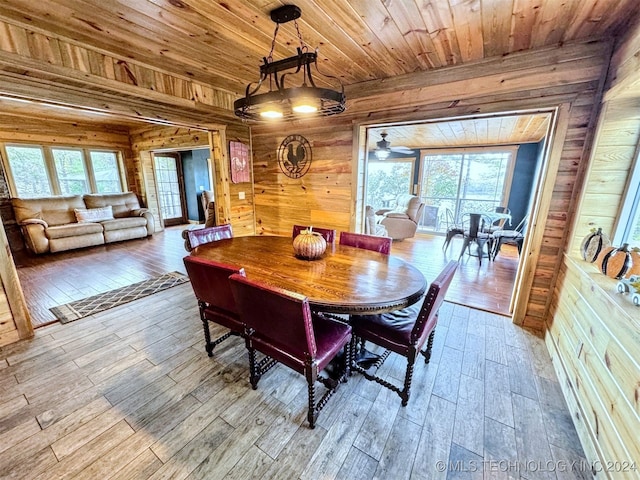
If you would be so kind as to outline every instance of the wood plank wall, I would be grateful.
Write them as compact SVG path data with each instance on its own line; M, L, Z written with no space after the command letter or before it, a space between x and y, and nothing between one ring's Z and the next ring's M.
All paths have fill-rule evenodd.
M95 110L120 114L131 118L158 121L171 118L173 122L181 122L185 125L194 125L194 117L204 123L209 122L212 115L232 120L234 94L189 79L186 71L183 77L143 65L128 58L119 58L94 49L79 45L72 40L37 31L26 25L0 20L0 70L4 72L0 84L4 92L11 92L18 97L30 99L40 99L57 102L62 105L81 105ZM19 73L27 69L30 76L25 77ZM71 87L71 91L62 87L57 83ZM188 113L181 117L180 110ZM127 95L127 100L122 100L123 95Z
M555 48L519 53L430 72L394 78L394 82L374 81L348 89L348 111L339 117L323 121L277 126L254 126L252 130L257 232L273 234L287 234L294 223L309 223L341 229L355 229L356 219L357 185L352 185L359 165L353 154L353 125L445 118L457 116L555 107L563 102L570 105L568 130L555 183L542 188L551 190L551 204L545 222L534 227L544 229L541 244L533 247L539 255L534 272L533 286L524 316L516 321L525 326L543 331L552 286L560 267L571 220L567 215L579 187L576 183L579 168L588 158L593 126L597 117L599 97L612 46L606 42L583 42ZM312 143L314 161L308 174L299 180L288 179L278 169L275 156L278 145L288 134L302 134Z
M157 194L155 188L154 171L151 152L163 150L188 150L196 148L211 148L208 132L204 130L149 125L131 132L131 147L133 151L133 174L137 183L141 185L150 211L159 219L161 218ZM250 146L250 133L248 127L238 123L222 127L226 141L222 162L223 172L216 162L211 163L217 167L215 173L216 177L223 177L229 181L229 218L233 227L234 235L251 235L255 232L253 208L253 190L250 183L234 184L230 182L228 154L228 141L238 141ZM240 199L240 192L244 192L245 199ZM158 221L156 229L163 228ZM212 132L216 132L216 128L212 128Z
M592 227L601 226L605 232L611 234L615 226L628 177L636 155L640 138L640 92L635 86L640 80L637 66L640 55L640 26L636 26L616 47L610 69L607 89L591 158L570 238L553 295L547 326L546 342L586 453L591 461L605 466L609 462L637 461L640 457L640 445L637 440L640 429L640 322L637 308L626 298L615 291L616 282L598 272L597 267L582 260L579 253L580 241ZM601 472L596 475L603 478L638 478L638 472Z

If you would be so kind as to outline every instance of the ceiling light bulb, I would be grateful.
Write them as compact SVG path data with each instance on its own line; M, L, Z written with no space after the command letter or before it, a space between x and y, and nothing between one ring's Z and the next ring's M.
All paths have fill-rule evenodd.
M266 105L260 112L260 117L268 119L278 119L283 117L283 112L278 106L274 105Z
M309 113L313 113L317 112L319 108L318 105L318 101L315 99L307 97L303 97L295 100L292 104L292 110L297 113L302 113L304 114Z
M390 154L391 153L387 150L376 150L375 153L376 157L380 160L384 160L388 158Z

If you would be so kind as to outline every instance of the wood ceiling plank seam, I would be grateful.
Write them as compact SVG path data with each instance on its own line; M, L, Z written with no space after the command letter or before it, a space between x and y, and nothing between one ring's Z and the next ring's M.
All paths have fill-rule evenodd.
M449 0L453 18L453 23L460 50L461 59L463 63L484 58L484 53L483 30L480 12L481 7L480 0Z
M478 119L474 121L476 127L477 137L477 144L484 144L488 143L489 125L490 121L487 117L482 119Z
M349 19L338 19L330 17L326 11L326 5L322 4L322 6L314 0L297 0L296 4L300 6L303 10L303 16L306 20L305 32L309 29L318 35L322 43L317 44L327 45L336 44L335 46L347 60L356 66L362 71L358 80L385 77L387 74L376 58L371 57L369 52L353 37L346 32L343 26L346 20L348 25ZM315 26L319 24L322 28L322 34L318 33L319 28ZM360 58L358 62L353 61L356 58Z
M531 48L536 48L545 45L548 38L551 38L553 33L557 28L558 18L561 14L566 13L564 9L565 2L559 3L554 0L541 0L540 14L536 16L536 21L533 25L532 32L532 41ZM550 7L555 6L555 8Z
M63 29L60 24L50 23L48 19L44 19L44 25L39 25L38 29L46 32L48 28L55 32L57 37L79 46L93 50L100 50L104 53L113 57L136 61L144 65L158 65L158 56L164 59L160 63L165 71L192 79L196 77L202 81L234 93L245 89L243 84L241 89L236 81L231 76L234 67L240 70L246 68L248 77L250 68L238 62L228 68L219 68L216 72L211 71L211 62L208 56L205 63L196 61L196 57L175 57L173 51L164 51L164 46L156 42L157 52L152 49L143 50L140 45L132 44L130 35L101 35L102 46L98 47L94 45L96 36L94 32L85 33L82 29L83 21L77 20L77 27L69 29ZM11 22L15 22L12 18L0 15L0 19ZM150 35L144 39L147 44L154 35ZM219 52L222 58L229 57L223 52ZM33 12L31 20L34 21L37 12ZM187 68L180 60L186 60ZM173 71L169 68L171 64L175 66Z
M453 16L448 1L439 1L422 3L419 8L420 15L421 15L434 44L441 60L442 65L454 65L460 63L461 57L459 46L455 35L455 31L453 23Z
M358 62L353 62L355 51L348 55L340 49L346 45L350 45L354 42L341 32L341 41L330 41L326 31L335 32L335 21L327 16L319 17L322 12L318 6L307 8L304 3L298 0L297 4L302 10L302 15L298 22L305 43L311 50L318 48L322 58L317 59L322 72L343 79L343 83L353 82L370 76L368 68L375 65L373 61L366 69ZM270 19L269 12L248 2L221 5L207 1L189 0L188 4L212 22L221 22L221 26L240 22L242 36L245 42L255 44L253 56L247 59L258 65L266 55L267 56L272 39L275 25ZM274 58L286 58L292 56L299 41L294 28L285 24L279 30L275 45ZM231 41L238 35L238 28L229 28ZM158 4L164 0L149 0ZM315 23L322 25L321 29L314 27ZM320 22L314 22L314 18L321 18Z
M596 23L596 31L595 35L601 35L607 37L617 36L619 31L623 31L639 19L640 15L640 10L638 4L633 2L626 2L623 0L618 0L617 4L612 9L611 6L605 10L605 14L601 17L601 21ZM626 21L619 22L620 17Z
M576 38L585 38L591 36L591 33L597 22L593 22L594 24L587 26L588 34L580 33L580 30L584 27L583 23L587 22L592 23L590 19L594 18L601 17L595 9L596 6L599 0L595 0L594 2L578 2L573 5L572 20L566 27L563 38L564 40Z
M420 61L426 65L425 69L433 69L443 66L440 59L437 54L435 46L415 2L407 1L402 2L396 2L391 5L396 13L394 16L387 6L386 9L394 20L405 37L416 46L413 47L414 54L418 56Z
M334 22L340 25L341 30L358 44L362 52L366 54L375 63L381 68L384 76L389 77L406 73L402 66L395 61L393 55L374 33L370 31L358 12L352 7L351 3L347 3L341 0L329 0L325 3L331 6L333 13ZM321 5L325 5L324 1Z
M357 2L350 2L351 6L361 13L361 17L380 42L386 46L393 45L393 47L387 47L393 57L404 65L405 72L430 69L430 63L422 55L422 45L417 36L410 34L416 30L426 30L426 26L422 25L415 28L411 25L411 17L407 11L407 7L413 3L409 2L405 3L400 2L391 4L394 14L384 2L373 2L365 0L357 0Z
M210 2L190 2L195 6L184 9L160 0L139 3L138 11L145 15L151 15L150 10L141 7L149 4L158 6L166 14L160 15L161 20L157 20L158 24L163 25L163 19L174 17L195 25L196 20L200 20L203 24L195 26L204 31L207 38L201 43L197 37L190 37L191 41L203 44L219 53L221 57L228 59L229 48L225 46L218 47L218 45L230 45L230 42L236 42L242 37L243 47L238 62L242 59L241 65L246 66L247 76L245 74L241 92L249 82L257 81L259 77L259 65L264 57L268 54L268 47L271 43L272 38L271 33L275 24L269 20L268 24L264 22L266 28L271 29L269 33L260 30L252 23L234 16L235 22L235 28L227 26L220 18L224 15L231 16L228 10ZM281 35L285 29L281 29L277 40L274 58L285 58L291 56L296 52L290 46L297 44L297 36L289 37L296 41L282 40ZM352 68L353 63L345 59L340 63L339 67ZM262 12L256 11L249 17L254 19L260 16ZM215 26L213 30L204 25L202 18L209 20L208 27ZM354 81L357 77L347 76L346 81ZM127 2L117 2L121 4L127 4ZM238 21L242 27L238 29ZM181 3L188 5L187 1ZM325 45L331 48L330 44ZM336 50L334 54L340 52Z
M482 14L482 26L483 42L485 55L491 57L505 54L509 52L509 46L514 0L483 0L481 12Z
M542 0L514 0L511 30L510 35L510 51L517 51L526 50L532 47L533 42L532 38L533 28L537 21L538 16L542 14L540 10L540 5Z
M238 57L243 59L243 66L246 66L246 75L242 75L242 84L235 87L237 91L244 92L246 85L259 79L259 66L263 59L268 53L268 47L271 43L274 26L266 14L254 9L250 16L251 21L246 21L230 14L228 10L210 2L203 2L192 1L187 11L196 14L200 14L211 21L211 25L216 25L221 45L231 45L230 42L242 38L244 45ZM290 47L299 43L295 35L287 38L291 40L282 39L285 30L281 27L276 44L274 59L291 57L296 52ZM336 65L335 72L322 72L331 74L338 73L343 75L345 81L353 81L359 77L348 74L354 65L348 58L342 56L338 50L332 51L329 57L337 57L332 63ZM236 28L228 28L220 21L221 15L235 19ZM149 0L153 3L161 7L167 3L160 0ZM184 17L187 13L183 9L179 9L172 4L167 5L174 10L178 9ZM221 58L228 58L229 47L220 47L225 53ZM256 23L265 24L264 32L255 27ZM329 86L330 82L325 82L322 78L318 78L318 84ZM325 43L328 49L332 49L331 43ZM244 27L238 29L238 24ZM261 42L255 39L263 39ZM216 9L215 13L212 9Z
M133 37L124 36L124 38L135 38L142 39L146 42L152 39L162 57L171 58L186 65L195 61L199 64L200 68L224 78L227 70L246 71L248 76L251 70L247 64L228 55L228 48L220 47L214 42L210 43L205 42L205 48L199 48L194 38L189 36L187 38L179 31L174 32L166 29L167 24L139 12L128 6L136 4L124 4L109 0L101 1L99 9L97 9L94 2L83 0L66 0L66 3L73 2L79 6L78 10L83 12L92 11L99 17L102 22L108 21L109 31L119 31L118 26ZM210 60L210 56L224 58L226 68L215 69L216 62ZM115 15L109 10L102 7L109 5L117 5L120 11ZM159 43L156 39L158 30L164 33ZM244 88L244 84L236 88L235 92L241 92ZM127 19L127 15L133 17L135 21ZM138 33L137 27L142 28L143 32ZM88 7L83 9L79 8L84 4ZM147 49L153 52L155 48L151 47ZM129 29L128 25L136 26ZM94 23L98 23L97 18Z

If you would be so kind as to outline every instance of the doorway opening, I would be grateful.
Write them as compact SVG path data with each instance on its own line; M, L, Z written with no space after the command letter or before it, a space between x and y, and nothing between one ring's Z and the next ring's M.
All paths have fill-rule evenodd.
M397 194L409 194L417 196L426 205L418 222L418 234L444 235L447 229L447 211L454 220L471 211L493 211L497 208L508 208L511 213L510 223L504 224L503 229L514 228L526 216L537 212L541 196L541 186L547 173L547 164L553 142L558 108L554 108L418 121L358 126L360 151L357 178L358 196L355 213L356 229L362 229L365 206L370 205L376 210L393 207ZM473 305L473 298L467 305L506 315L513 315L518 298L528 298L528 290L519 292L517 286L522 280L523 264L528 261L523 254L514 258L513 285L511 291L498 292L503 296L499 311ZM462 259L463 265L469 267L465 280L475 281L478 287L486 287L486 279L491 277L491 262L483 262L480 268L476 259ZM453 250L445 254L439 249L426 253L439 261L443 256L455 259L460 255L460 246L455 245ZM535 222L530 222L523 245L531 249L527 239L535 228ZM380 156L381 142L387 151ZM402 244L398 244L398 251L406 247ZM415 242L409 238L404 242Z
M164 225L169 226L190 223L196 224L205 223L207 215L214 211L213 209L209 212L203 199L210 200L214 198L214 183L212 179L212 174L209 148L187 149L171 151L153 152L153 161L155 176L155 185L158 196L160 211Z

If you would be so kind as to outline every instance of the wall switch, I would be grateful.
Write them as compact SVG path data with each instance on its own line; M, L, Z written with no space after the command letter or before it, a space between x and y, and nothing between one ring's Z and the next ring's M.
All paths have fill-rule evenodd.
M246 192L242 191L238 193L240 201L245 199L245 193Z

